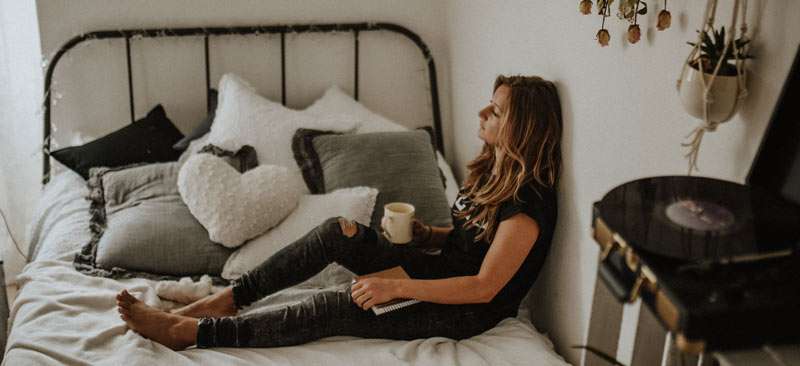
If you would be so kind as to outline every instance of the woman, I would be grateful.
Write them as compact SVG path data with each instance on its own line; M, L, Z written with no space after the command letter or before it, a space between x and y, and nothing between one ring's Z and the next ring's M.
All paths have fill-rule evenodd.
M431 227L418 222L414 224L414 246L394 246L369 227L341 218L330 219L235 281L232 286L171 313L151 308L124 290L117 295L118 310L129 327L146 337L177 350L196 345L200 347L262 347L294 345L329 336L344 335L373 338L410 339L438 336L461 339L479 334L495 325L504 318L516 315L519 304L534 282L549 250L557 214L555 191L560 169L561 108L555 85L538 77L500 76L495 82L492 100L479 113L479 136L484 142L482 151L468 166L468 176L452 209L454 227ZM333 261L361 275L401 265L413 279L360 278L347 290L320 292L301 302L281 309L236 316L238 310L263 297L306 280ZM367 310L373 306L397 298L419 299L421 303L378 316ZM424 254L420 247L440 247L441 255Z

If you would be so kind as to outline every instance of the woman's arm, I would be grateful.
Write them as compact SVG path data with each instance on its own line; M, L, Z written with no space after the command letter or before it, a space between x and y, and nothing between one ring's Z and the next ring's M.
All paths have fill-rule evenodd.
M432 280L397 280L397 298L411 298L429 302L449 304L472 303L485 303L491 301L515 274L530 251L539 235L538 223L527 215L519 213L500 223L494 239L483 261L478 274L474 276L466 276Z
M393 280L370 278L359 281L352 287L352 295L355 302L364 309L397 298L409 298L429 302L446 304L489 303L515 274L530 251L539 236L539 227L535 220L524 214L519 213L500 223L494 239L477 275L431 280L417 280L413 279Z

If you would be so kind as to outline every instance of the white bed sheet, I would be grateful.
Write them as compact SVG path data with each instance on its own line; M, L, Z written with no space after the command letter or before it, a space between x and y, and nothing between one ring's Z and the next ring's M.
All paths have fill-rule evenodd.
M409 341L332 337L294 347L236 349L232 348L194 349L176 352L144 338L127 328L116 312L114 294L126 287L150 305L162 306L155 292L155 282L143 279L116 280L86 276L74 270L71 261L73 254L89 239L87 204L82 198L86 193L82 179L73 173L63 173L55 178L44 192L36 220L32 223L28 237L41 245L36 261L26 266L17 278L21 287L11 310L11 328L3 365L94 365L111 364L152 365L156 364L183 365L327 365L466 365L567 365L554 351L550 341L522 318L508 318L483 334L461 341L438 337ZM261 300L248 312L297 301L317 289L291 288Z

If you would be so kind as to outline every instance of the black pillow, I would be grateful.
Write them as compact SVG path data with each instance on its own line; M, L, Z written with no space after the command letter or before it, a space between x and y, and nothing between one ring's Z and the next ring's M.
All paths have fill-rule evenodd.
M209 89L209 93L208 100L209 104L208 109L208 114L194 129L178 142L173 145L173 149L180 151L186 150L192 141L201 137L209 132L214 120L218 97L218 92L214 89Z
M180 155L180 151L174 150L171 146L184 136L167 117L163 107L159 104L150 111L144 118L140 119L129 125L84 145L64 148L50 153L53 158L77 173L85 179L89 178L89 170L94 167L116 167L139 163L145 163L176 161Z

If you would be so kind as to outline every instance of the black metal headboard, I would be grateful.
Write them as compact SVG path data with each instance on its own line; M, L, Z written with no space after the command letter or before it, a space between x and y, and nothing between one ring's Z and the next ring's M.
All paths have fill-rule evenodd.
M281 81L282 103L286 105L286 95L285 34L290 33L352 32L355 41L354 84L354 97L358 101L359 91L359 31L390 31L404 35L420 49L427 63L430 88L434 130L437 149L444 154L437 80L434 60L428 47L417 34L402 26L389 23L345 23L340 24L259 25L252 26L179 28L132 29L99 31L90 32L73 37L56 52L48 66L45 77L43 111L44 118L43 167L43 184L48 183L50 176L51 115L51 84L54 71L59 61L64 54L80 43L88 40L121 38L125 40L127 65L127 74L131 121L134 122L134 100L130 45L130 39L137 36L146 38L200 36L204 37L204 54L207 101L210 88L209 63L209 37L225 35L280 34L281 48Z

